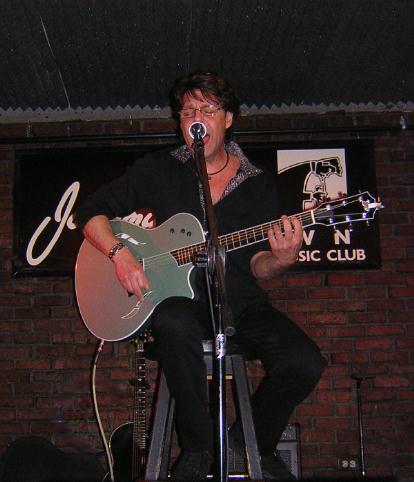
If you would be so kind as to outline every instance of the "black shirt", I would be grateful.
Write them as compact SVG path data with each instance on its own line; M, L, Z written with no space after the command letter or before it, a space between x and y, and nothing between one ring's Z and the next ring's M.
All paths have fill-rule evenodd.
M106 215L109 219L126 217L138 209L150 209L155 215L158 226L175 214L183 212L192 214L205 226L204 202L193 159L189 155L185 146L178 150L169 148L149 154L142 159L138 159L120 178L102 186L93 194L88 197L77 210L77 225L81 230L89 219L96 215ZM247 160L237 144L231 143L225 147L232 153L236 153L241 161L241 168L224 192L222 197L214 206L219 236L277 219L279 215L274 176L257 168ZM250 259L256 252L270 249L266 240L228 253L226 261L226 284L229 303L236 318L247 306L267 300L267 295L257 284L250 270Z

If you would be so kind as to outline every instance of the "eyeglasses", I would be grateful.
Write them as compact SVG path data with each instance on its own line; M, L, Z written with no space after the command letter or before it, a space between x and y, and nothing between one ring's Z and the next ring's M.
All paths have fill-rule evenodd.
M218 111L224 109L221 107L212 105L208 105L198 108L188 108L182 109L179 113L181 119L194 117L196 111L198 110L203 116L212 117L217 114Z

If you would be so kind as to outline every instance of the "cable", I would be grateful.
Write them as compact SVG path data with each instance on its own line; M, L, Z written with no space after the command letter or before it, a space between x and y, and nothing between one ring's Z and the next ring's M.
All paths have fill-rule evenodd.
M96 386L95 382L96 374L97 362L101 352L104 344L104 340L99 340L95 356L93 361L91 375L91 385L93 402L94 410L98 425L101 438L104 445L106 454L110 477L111 482L115 482L113 467L113 458L109 446L108 442L106 438L99 412L97 401L96 392Z

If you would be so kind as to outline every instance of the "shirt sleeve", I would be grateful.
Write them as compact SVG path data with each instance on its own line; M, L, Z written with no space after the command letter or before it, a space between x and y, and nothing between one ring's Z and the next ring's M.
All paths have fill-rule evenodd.
M118 217L122 217L134 211L140 205L140 196L148 184L156 169L154 155L148 154L144 158L136 160L133 165L128 167L125 173L121 176L106 184L101 185L95 192L87 196L83 202L77 207L75 219L78 229L82 230L86 223L93 217L99 215L104 215L111 219Z

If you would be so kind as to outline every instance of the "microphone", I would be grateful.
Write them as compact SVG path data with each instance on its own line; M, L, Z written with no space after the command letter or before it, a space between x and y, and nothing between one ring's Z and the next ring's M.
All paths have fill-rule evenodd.
M205 125L203 123L199 122L193 122L189 127L189 135L190 135L192 139L196 140L196 141L201 139L204 138L207 133L207 129Z

